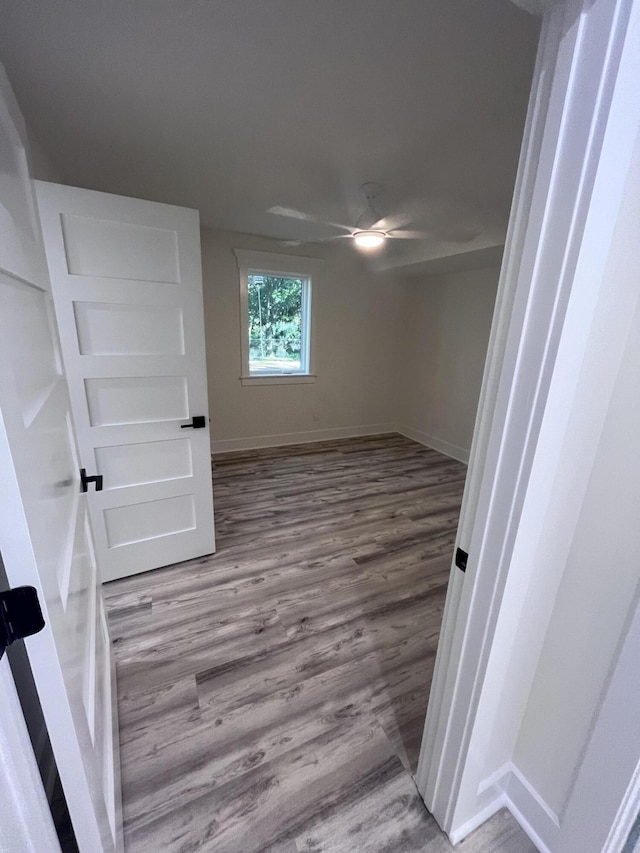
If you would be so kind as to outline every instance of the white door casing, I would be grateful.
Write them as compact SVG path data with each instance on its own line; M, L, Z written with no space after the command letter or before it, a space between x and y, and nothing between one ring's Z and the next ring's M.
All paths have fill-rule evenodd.
M36 181L36 189L61 341L79 443L81 463L89 475L103 475L103 492L89 485L89 504L98 561L105 581L208 554L215 551L198 212L189 209ZM183 428L195 416L204 416L204 429Z
M78 844L83 853L122 850L117 717L115 710L115 674L100 580L95 559L85 497L79 490L79 468L67 386L62 364L34 194L27 163L22 120L8 81L0 67L0 305L0 549L10 586L33 585L38 593L46 625L40 633L24 640Z
M586 847L583 838L609 832L620 819L611 803L611 777L623 791L630 778L620 759L620 743L625 745L628 765L637 760L636 706L605 702L574 778L574 789L562 813L545 815L541 800L501 764L514 755L505 745L515 740L560 577L563 560L547 559L544 596L533 602L530 593L537 542L557 484L555 474L572 466L587 481L612 381L583 387L591 406L579 432L567 428L576 403L585 353L600 342L603 354L597 363L599 381L607 370L614 372L624 337L616 326L625 323L637 292L624 280L604 299L603 272L640 121L637 81L640 67L640 7L627 0L568 0L547 5L502 273L499 300L471 460L475 481L473 495L468 488L465 522L460 531L461 544L470 550L467 574L454 576L457 598L448 602L439 652L439 677L434 680L417 781L426 803L456 843L504 803L515 812L542 850L619 850L615 845ZM517 679L504 679L523 622L534 619L536 642L516 657ZM485 752L497 730L505 754L492 774ZM583 492L573 488L565 503L577 514ZM631 632L612 668L618 671L631 650ZM639 785L625 804L629 815L640 806ZM526 792L530 808L525 811L514 793ZM566 434L575 451L560 458ZM572 527L563 516L562 535L570 535ZM506 606L503 597L507 583L513 594ZM624 693L617 683L618 703ZM617 718L616 728L605 722Z
M60 853L60 846L18 695L8 660L6 656L0 662L0 783L4 794L0 800L0 824L2 831L0 846L1 853L43 853Z

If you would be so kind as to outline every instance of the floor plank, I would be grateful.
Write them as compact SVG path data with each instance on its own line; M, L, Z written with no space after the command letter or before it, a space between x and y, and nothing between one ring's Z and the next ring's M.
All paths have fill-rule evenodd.
M466 469L463 465L396 434L220 455L213 466L218 551L215 555L114 582L105 588L117 664L126 849L129 853L208 850L218 853L324 853L330 851L451 851L450 845L424 807L413 782L441 620ZM462 850L525 853L534 849L508 814L500 813L463 843Z

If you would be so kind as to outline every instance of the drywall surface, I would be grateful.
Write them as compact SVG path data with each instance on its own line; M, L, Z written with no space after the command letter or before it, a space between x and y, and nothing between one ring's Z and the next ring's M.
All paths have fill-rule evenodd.
M401 373L399 377L401 390L400 421L409 434L459 458L467 460L471 444L499 276L499 267L436 275L406 283L406 323L403 333L403 353Z
M638 569L640 557L640 451L637 440L640 433L640 308L637 285L640 250L637 239L637 225L640 220L640 140L638 136L625 194L616 224L603 286L622 288L636 309L617 317L624 348L613 386L600 388L600 397L611 396L580 509L573 531L555 603L519 733L514 760L529 781L558 815L563 811L584 748L630 615L636 603L640 581ZM562 516L550 519L549 524L562 524ZM553 763L544 756L554 755Z
M640 432L640 311L637 311L613 394L585 496L583 502L524 716L515 753L515 762L556 813L561 813L570 792L574 774L587 738L630 614L635 606L640 580L638 561L640 554L640 455L638 440Z
M284 248L278 241L203 228L202 245L205 316L212 443L215 450L229 450L255 444L251 439L282 443L341 435L340 430L357 429L398 428L414 438L466 462L471 442L499 274L497 268L442 274L417 281L399 281L390 274L373 273L351 246L326 249L316 247ZM324 262L322 274L314 285L313 300L317 382L310 384L245 387L241 383L239 280L234 248L321 257Z
M331 437L332 432L347 428L375 428L395 420L399 348L403 330L404 291L390 276L369 273L362 259L351 247L330 249L302 247L293 251L272 240L233 233L203 229L202 246L207 362L213 449L233 449L252 437L285 437L282 442L302 440L305 433L314 438ZM325 258L320 280L314 281L312 298L315 328L315 362L317 381L313 384L299 384L245 387L240 383L241 363L239 291L239 272L233 248L249 249Z
M475 813L482 793L507 793L537 835L551 847L563 825L564 815L630 616L638 604L640 536L637 520L640 515L640 455L637 442L640 425L640 297L637 286L640 246L636 235L640 212L640 145L639 141L603 272L597 282L597 299L589 309L592 319L584 343L575 330L583 326L585 282L578 276L565 321L565 341L559 351L535 460L513 552L513 564L519 568L508 579L469 750L467 790L461 808L462 821Z

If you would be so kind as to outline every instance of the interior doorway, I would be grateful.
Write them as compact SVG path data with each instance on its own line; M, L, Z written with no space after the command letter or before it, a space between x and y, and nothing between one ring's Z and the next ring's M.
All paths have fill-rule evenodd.
M637 221L637 138L640 110L633 83L638 70L638 9L623 0L614 4L571 3L554 5L546 11L502 275L503 280L474 447L479 459L475 513L469 530L470 566L446 617L417 781L429 807L456 842L497 808L507 804L540 850L620 850L638 808L638 756L622 746L616 756L606 745L612 732L635 725L625 714L623 673L637 646L637 592L624 597L625 618L616 613L616 601L602 594L588 606L581 601L579 618L562 607L573 577L571 601L589 573L600 578L603 564L585 544L596 528L576 525L589 505L589 476L595 476L605 424L616 423L614 384L638 363L630 354L637 290L632 285L636 242L630 224ZM566 733L551 732L558 718L541 683L548 688L549 656L557 660L560 648L574 656L571 690L554 690L554 701L568 710L578 680L597 695L582 706L586 718L578 735L576 716L565 710L564 720L571 720L571 748L557 757L547 776L535 773L535 755L552 743L566 743ZM592 630L599 620L616 636L598 676L583 664L589 640L601 647ZM571 575L578 540L583 547L579 582ZM568 632L557 646L559 619ZM608 543L609 527L598 538ZM597 518L607 517L603 501Z

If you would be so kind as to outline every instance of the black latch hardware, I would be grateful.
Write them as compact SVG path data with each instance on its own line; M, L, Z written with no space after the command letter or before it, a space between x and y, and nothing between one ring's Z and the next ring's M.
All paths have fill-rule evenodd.
M468 557L468 553L461 549L462 548L457 548L455 558L455 565L459 568L464 572L466 571Z
M0 658L4 653L5 649L15 641L39 632L45 625L36 590L33 586L22 586L0 593Z
M205 416L194 416L191 423L181 425L181 428L191 428L198 429L206 427L206 420Z
M95 491L101 491L103 488L103 475L86 476L86 468L80 468L81 490L83 493L88 491L88 484L92 482L95 483Z

